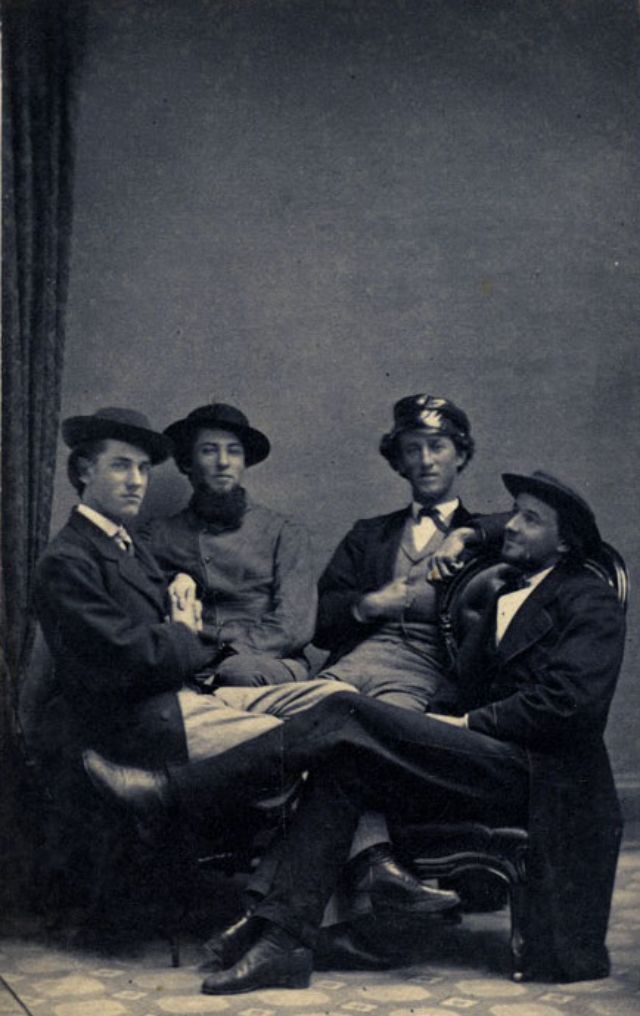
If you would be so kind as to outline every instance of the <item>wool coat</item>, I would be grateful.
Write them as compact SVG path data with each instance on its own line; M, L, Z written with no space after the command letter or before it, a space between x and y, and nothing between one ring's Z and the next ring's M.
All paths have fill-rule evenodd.
M68 752L72 745L91 745L119 761L150 765L186 759L186 744L181 712L175 692L198 671L212 663L219 651L215 633L193 634L183 623L167 621L166 579L151 555L136 541L134 557L126 554L104 532L75 510L67 523L46 549L37 566L34 592L36 611L56 669L46 711L51 721L49 732L55 738L54 725L59 724L58 740Z
M602 977L609 969L605 938L622 827L621 815L603 736L622 660L625 628L623 610L612 588L586 568L559 565L537 586L513 618L499 646L495 648L495 598L461 646L457 664L458 711L467 712L469 729L521 746L528 752L530 773L527 941L531 944L527 971L535 977L539 971L560 981Z

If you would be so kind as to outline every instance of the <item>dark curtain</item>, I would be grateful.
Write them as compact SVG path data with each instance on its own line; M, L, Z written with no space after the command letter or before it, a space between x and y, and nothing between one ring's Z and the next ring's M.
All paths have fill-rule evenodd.
M67 296L74 156L74 98L84 44L86 16L84 0L8 0L3 5L3 257L4 271L2 313L2 573L0 585L0 606L4 637L0 676L0 766L0 844L2 867L9 876L0 888L0 905L16 904L29 880L31 845L22 796L24 771L20 755L16 717L17 693L34 634L30 598L35 563L48 538L54 475L64 348L64 322Z

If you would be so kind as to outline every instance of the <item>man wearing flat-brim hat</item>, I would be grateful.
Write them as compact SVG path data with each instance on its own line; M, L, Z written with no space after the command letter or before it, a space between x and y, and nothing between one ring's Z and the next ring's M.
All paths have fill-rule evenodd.
M310 669L303 653L313 634L317 600L312 553L308 531L302 523L256 502L243 486L247 469L264 461L270 453L270 440L237 408L226 403L214 402L198 407L166 428L165 434L173 441L175 462L193 489L188 505L172 517L154 519L149 527L150 547L169 578L181 577L172 588L189 593L188 576L193 580L191 587L202 601L205 621L217 626L227 652L216 669L217 686L265 686L305 680Z

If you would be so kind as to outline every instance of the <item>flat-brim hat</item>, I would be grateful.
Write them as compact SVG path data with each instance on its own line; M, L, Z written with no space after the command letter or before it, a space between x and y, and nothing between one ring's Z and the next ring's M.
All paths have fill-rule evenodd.
M529 475L506 473L501 476L508 491L515 497L522 493L528 493L538 498L555 509L564 523L569 526L581 542L584 553L589 554L597 552L601 545L602 541L593 511L584 498L570 487L552 475L537 469Z
M88 416L73 416L63 421L61 429L64 441L72 449L91 441L109 439L120 440L141 448L148 453L152 464L157 464L167 459L173 450L171 441L163 434L153 430L147 417L143 414L136 411L117 407L105 407Z
M474 447L469 420L465 412L448 399L429 395L424 393L405 397L396 402L393 408L394 425L391 431L383 435L380 444L380 452L395 468L396 440L400 434L410 430L422 430L429 434L451 437L458 447L467 451L467 462L473 453Z
M194 409L188 416L169 425L164 432L175 445L177 462L180 468L184 453L191 445L195 433L201 429L218 429L228 431L236 435L242 443L245 455L246 466L252 466L266 459L270 451L270 442L262 432L251 426L246 415L233 406L222 403L212 403Z

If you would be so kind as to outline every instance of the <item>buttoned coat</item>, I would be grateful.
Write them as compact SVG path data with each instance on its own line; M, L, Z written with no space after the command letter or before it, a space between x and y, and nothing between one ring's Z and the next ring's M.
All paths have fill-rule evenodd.
M143 534L155 558L171 580L177 572L186 572L195 580L206 620L219 629L221 639L237 653L261 653L274 658L292 657L304 661L302 653L313 635L317 603L315 573L309 536L305 526L247 498L246 510L239 528L219 531L198 517L190 505L172 517L154 519L143 528Z
M530 770L527 940L532 947L526 962L531 976L540 972L559 981L604 977L609 969L605 940L622 825L621 816L603 736L621 664L624 644L624 613L612 588L587 569L559 565L536 587L513 618L498 648L494 647L496 600L488 605L482 620L463 642L456 667L460 710L468 713L469 729L522 746L528 753Z
M61 725L57 739L68 751L68 744L91 745L117 760L152 765L187 759L184 728L175 691L216 656L217 644L208 634L194 635L185 625L166 621L165 577L149 553L137 542L135 557L126 554L92 522L75 510L67 523L46 549L35 570L35 606L55 667L54 682L46 709L50 722L48 733L54 735L53 725Z
M330 666L376 632L382 622L362 623L353 616L353 607L366 593L376 590L392 580L395 563L406 523L412 511L410 506L395 512L357 521L336 550L319 581L319 601L317 625L313 641L320 648L330 650L330 655L325 666ZM478 519L459 504L452 518L450 528L465 526Z

